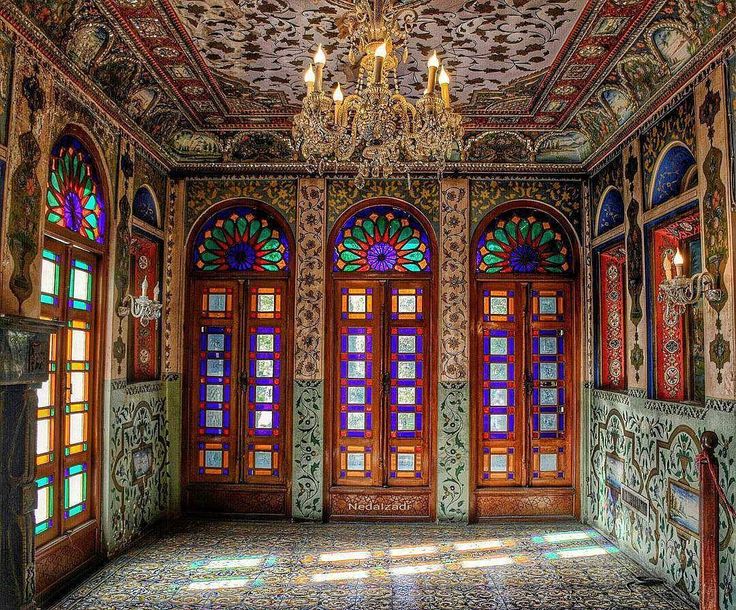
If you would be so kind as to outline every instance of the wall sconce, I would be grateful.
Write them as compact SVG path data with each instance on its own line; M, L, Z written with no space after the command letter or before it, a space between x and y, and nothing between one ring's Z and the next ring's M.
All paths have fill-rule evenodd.
M679 316L683 315L687 307L695 304L704 296L709 303L716 303L724 299L724 291L719 288L719 278L715 277L708 271L704 271L689 277L683 275L684 259L678 247L671 262L668 255L664 256L663 265L666 278L659 286L659 300L665 299L665 316L670 317L674 311L675 315ZM672 263L675 267L675 277L672 276Z
M144 277L141 286L141 296L135 297L129 294L123 299L122 304L118 309L118 315L123 318L129 314L135 318L140 320L142 326L147 326L149 322L161 318L161 313L162 305L159 301L160 288L158 283L154 286L153 293L153 301L147 297L148 283L147 278Z

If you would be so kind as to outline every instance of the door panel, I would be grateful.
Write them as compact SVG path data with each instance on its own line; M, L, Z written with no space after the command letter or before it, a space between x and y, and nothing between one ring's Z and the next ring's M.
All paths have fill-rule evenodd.
M532 476L530 484L540 486L568 486L572 484L572 475L570 465L571 437L568 419L568 401L570 394L568 376L573 370L570 313L567 308L571 306L570 286L565 284L533 284L528 288L531 299L531 372L532 378L531 419Z
M513 508L528 494L527 509L534 504L531 514L558 514L551 503L572 507L570 499L544 498L530 488L571 488L574 484L573 449L575 413L574 322L572 281L499 281L478 281L476 354L474 399L476 403L477 457L477 515L514 514Z
M517 284L499 282L482 289L481 342L481 352L479 378L482 384L480 427L481 435L480 486L523 486L526 480L525 441L524 427L526 419L524 396L524 375L525 345L522 339L524 330L525 302L523 287Z
M334 484L339 485L380 485L382 481L381 429L382 421L381 363L383 350L382 319L383 285L379 282L364 282L350 281L336 284L336 301L339 311L337 330L338 365L335 396L338 409L335 418L336 458L334 468Z
M187 504L192 509L213 512L284 514L288 511L287 495L288 387L286 375L288 362L287 282L283 279L262 280L240 278L236 279L198 280L193 281L196 344L191 366L190 465L190 485L187 491ZM218 484L203 488L199 484Z
M96 557L98 536L97 484L98 476L95 456L99 393L98 349L96 318L99 295L98 257L85 250L46 236L41 265L41 314L43 318L57 320L65 325L51 338L49 361L49 379L38 388L36 463L37 506L35 512L35 534L38 590L41 594L75 570ZM67 559L73 549L73 559Z
M428 288L430 282L411 280L360 280L335 281L336 332L335 343L336 372L332 394L334 403L333 428L335 443L333 456L333 484L341 488L353 487L394 489L428 487L430 483L431 415L428 411L431 383L431 345ZM380 511L385 502L371 496L365 505ZM428 506L425 496L418 502L412 497L412 505ZM371 516L372 510L365 508L365 516Z
M194 458L191 462L191 481L234 482L238 479L237 469L239 417L238 400L239 379L235 376L239 366L240 343L239 334L241 299L241 287L237 281L224 280L220 281L199 281L194 284L197 306L197 357L192 359L192 379L196 381L192 386L191 404L198 406L191 411L191 424Z

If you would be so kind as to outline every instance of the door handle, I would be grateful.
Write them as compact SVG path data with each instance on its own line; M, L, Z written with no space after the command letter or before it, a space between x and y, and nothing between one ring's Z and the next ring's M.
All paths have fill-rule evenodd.
M391 378L390 374L388 371L384 371L382 375L382 384L384 393L388 391L390 386Z
M249 381L249 377L247 373L248 372L242 371L239 376L239 382L243 391L246 391L248 386Z
M526 370L524 377L524 391L527 396L531 394L533 390L533 379L531 374Z

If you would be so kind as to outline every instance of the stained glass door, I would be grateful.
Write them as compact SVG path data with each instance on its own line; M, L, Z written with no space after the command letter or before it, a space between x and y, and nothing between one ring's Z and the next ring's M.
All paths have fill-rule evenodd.
M93 452L95 444L95 421L98 403L95 312L98 275L96 258L93 254L47 237L42 254L41 275L41 311L44 318L61 321L65 326L51 339L48 380L38 389L36 462L37 507L35 511L35 529L42 579L46 579L43 560L45 544L66 535L76 548L88 550L76 555L73 563L77 566L89 559L95 550L97 518L96 496L93 483L96 477L96 465ZM90 549L86 540L92 541Z
M572 457L574 431L574 373L572 331L574 317L571 281L540 281L531 282L480 281L476 374L477 383L474 391L479 439L477 485L480 490L493 488L570 487L574 481ZM481 511L493 513L492 498L480 496L478 502ZM544 501L538 514L545 514Z
M188 488L188 506L197 510L267 513L285 511L285 448L286 404L284 373L286 354L286 282L282 280L224 280L199 280L194 282L196 345L192 347L190 443L190 484ZM279 500L266 501L270 491L274 491Z
M335 282L335 302L338 309L335 352L337 359L333 392L334 411L333 425L336 442L333 464L333 481L336 486L378 487L416 487L429 485L428 460L429 440L428 401L430 346L428 339L428 282L389 280L362 281L349 280Z

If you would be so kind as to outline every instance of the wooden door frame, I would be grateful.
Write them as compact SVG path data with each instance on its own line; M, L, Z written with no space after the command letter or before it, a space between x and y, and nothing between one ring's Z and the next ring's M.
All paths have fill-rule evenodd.
M103 209L105 214L104 243L100 244L84 238L75 231L46 222L46 206L44 198L43 227L40 238L42 251L47 238L55 240L67 247L76 248L94 256L97 276L93 281L93 330L94 338L91 350L93 360L96 364L90 377L90 403L97 407L90 412L89 423L89 451L88 500L90 507L90 519L40 546L35 551L35 559L37 588L35 598L38 602L51 598L62 581L89 568L102 561L102 489L103 449L106 445L104 437L104 411L112 407L104 401L104 385L106 369L106 323L115 316L108 311L108 289L112 265L110 261L110 240L113 230L114 200L107 196L114 193L110 174L94 138L81 126L70 122L54 139L49 150L50 153L62 138L68 136L76 138L92 158L102 194ZM57 568L65 563L59 557L75 555L83 550L91 554L69 572L61 574L55 573L55 579L45 582L40 576L43 572L43 565L48 564ZM62 383L63 371L57 371L57 383ZM50 167L50 155L45 174L48 181ZM54 503L63 498L62 486ZM61 346L57 336L57 361ZM54 433L63 435L63 426ZM68 299L68 295L60 295L60 298ZM39 282L41 269L39 264L38 273ZM35 451L34 447L34 478L35 474ZM63 405L58 405L59 410L63 412ZM63 284L68 287L68 277ZM58 483L63 486L63 477Z
M437 432L439 410L437 402L439 381L438 322L439 253L435 232L430 222L420 210L408 202L393 197L376 197L362 200L347 208L336 220L330 230L325 255L326 284L325 315L324 439L323 455L325 461L323 483L323 520L354 520L404 522L421 521L434 521L436 516L437 478ZM408 214L422 226L429 239L430 259L430 273L420 274L369 272L360 273L359 280L409 280L413 275L430 276L426 279L430 289L426 296L425 305L429 318L428 328L432 330L428 341L430 358L426 360L430 383L426 384L425 403L431 412L424 414L428 432L427 437L429 467L428 472L428 493L423 488L399 487L344 487L352 491L364 500L382 504L384 500L394 503L404 494L410 493L416 496L427 496L428 516L423 517L389 514L332 516L332 495L341 490L333 489L333 472L335 460L335 394L333 378L340 371L335 362L337 355L335 334L337 315L335 293L336 281L356 279L355 273L333 272L333 257L335 241L346 221L361 211L382 206L394 207Z
M277 487L273 485L248 483L192 482L190 475L192 466L196 457L192 451L191 427L192 411L191 399L195 381L192 375L193 358L198 357L199 350L194 348L199 339L193 320L199 304L195 290L196 280L243 281L257 280L282 280L286 281L285 302L282 307L286 321L286 332L283 338L284 365L282 369L285 382L282 387L285 408L281 413L283 425L283 435L284 511L278 515L272 514L241 512L231 513L213 510L212 514L233 514L253 516L286 517L291 516L292 488L292 430L294 362L294 325L293 320L296 268L295 243L292 229L282 214L272 206L259 200L237 197L220 201L203 212L189 230L185 251L185 302L183 327L184 341L182 375L182 438L181 467L182 511L187 513L187 494L191 486L219 492L228 492L244 497L252 493L272 493ZM271 216L276 220L287 241L289 256L287 272L201 272L192 269L195 240L203 225L214 215L224 210L238 206L247 206ZM249 322L248 318L240 321L239 332L242 338L242 330ZM248 300L248 295L244 293L244 300ZM201 515L209 512L196 511ZM244 346L240 345L241 354Z
M574 435L571 460L572 478L572 515L566 513L541 515L518 513L514 516L485 517L510 519L563 517L568 515L579 518L581 509L580 476L580 459L582 455L582 431L580 427L583 422L580 400L580 385L583 377L581 368L583 347L581 342L583 317L580 302L582 275L580 271L580 245L575 232L568 219L550 205L539 201L527 199L515 199L497 206L480 221L473 231L468 272L472 283L470 289L470 365L469 369L470 399L470 473L469 508L470 522L477 522L484 518L478 515L478 495L503 494L504 488L508 496L523 496L525 491L530 491L533 495L540 496L543 489L551 497L562 497L569 488L535 487L513 487L493 489L481 488L477 482L480 460L479 424L477 406L482 399L478 375L479 365L482 356L478 339L481 326L482 299L479 286L503 282L527 282L531 283L559 279L546 274L502 274L496 278L490 278L476 270L476 254L480 239L494 219L510 210L529 209L546 214L554 219L565 233L571 248L571 272L564 276L564 281L570 284L573 319L571 323L573 345L580 346L573 350L571 368L575 373L574 382L570 384L571 403L576 405L568 426Z

